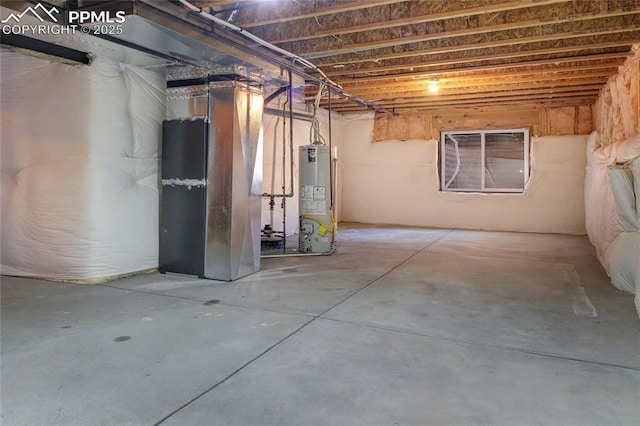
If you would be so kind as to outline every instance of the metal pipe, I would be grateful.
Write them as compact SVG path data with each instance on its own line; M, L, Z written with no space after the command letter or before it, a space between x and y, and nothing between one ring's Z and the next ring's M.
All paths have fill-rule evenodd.
M311 62L303 58L276 46L262 39L243 29L204 11L200 8L185 0L177 0L182 4L192 11L208 20L218 24L223 27L238 33L247 38L265 47L271 51L279 54L291 60L290 64L286 65L264 54L258 50L241 45L237 46L257 56L279 64L286 67L289 71L293 70L299 75L320 84L324 83L332 86L337 95L350 102L359 104L375 111L382 111L396 115L398 114L384 107L347 92L338 84L329 79L323 71ZM320 74L323 78L319 78L301 70L293 68L297 62Z
M262 255L259 257L263 258L267 258L288 257L296 257L317 256L326 256L334 253L335 251L336 250L332 250L332 251L324 253L288 253L282 254Z
M285 171L286 157L286 142L285 133L287 120L284 117L283 122L283 150L282 173L282 204L281 202L283 218L283 253L286 253L286 201L287 195L285 185L286 175ZM289 125L290 133L289 138L290 145L292 144L293 126L293 95L292 97L293 90L292 73L290 69L288 71L289 82L287 93L287 98L285 104L285 109L288 104L289 110ZM290 195L293 196L293 157L291 156L290 161L291 167L290 172L291 178ZM283 108L283 117L285 114Z
M264 192L262 195L263 198L279 198L283 197L290 198L295 195L294 191L293 174L294 170L293 157L292 155L289 162L290 174L291 178L290 189L289 193L284 192L285 190L283 185L283 193L279 194L274 193L275 188L272 184L271 193ZM286 117L283 122L283 147L282 181L283 183L286 179L285 171L286 159ZM276 142L275 135L274 136L274 147ZM275 153L274 155L274 166L275 164ZM275 173L275 170L272 172Z
M273 93L266 97L264 101L264 105L266 105L279 96L286 90L286 87L280 87Z
M272 155L272 164L271 183L270 190L272 195L275 190L275 176L276 172L275 167L276 162L277 146L276 142L277 138L277 133L278 125L281 117L278 117L274 126L273 146ZM270 206L270 220L269 224L273 227L274 223L274 200L271 195L269 204Z
M330 208L332 220L332 241L331 250L326 254L333 254L336 250L336 224L334 195L334 185L335 175L332 146L332 126L331 95L331 87L328 85L328 115L329 113L328 121L329 133L328 138L329 142L330 172L329 170L330 178L330 202L331 208Z
M313 119L313 115L305 113L303 113L299 111L294 111L293 116L294 119L311 122ZM264 112L267 114L276 115L281 115L282 111L278 109L272 108L264 108Z
M330 165L332 162L333 155L332 146L332 135L331 102L331 88L332 87L328 86L328 115L329 113L328 122L328 126L329 130L328 139L329 151ZM333 167L330 167L329 175L330 177L330 210L333 216L333 213L334 204L333 183L334 178L333 173Z
M272 51L292 59L292 64L299 62L305 66L319 73L324 77L326 81L336 86L338 86L335 82L331 81L317 66L305 59L299 56L278 47L233 24L204 11L201 7L196 6L185 0L179 0L183 5L202 16L215 23L239 33L253 41L254 41Z
M266 193L261 194L264 197L275 197L290 198L295 195L294 188L294 158L293 135L293 121L294 117L293 106L293 78L291 69L288 70L289 80L289 84L287 92L287 98L282 112L283 118L283 138L282 189L282 194L275 194L273 187L270 194ZM286 161L286 142L285 138L286 130L286 114L287 104L289 108L288 114L289 116L289 142L290 160L289 164L290 172L290 184L289 191L287 194L284 182L286 181L285 167Z
M293 141L294 143L293 132L293 76L292 71L291 69L288 70L289 86L288 94L289 100L289 137L290 159L291 163L290 174L290 191L292 197L294 193L294 172L293 168L294 156Z

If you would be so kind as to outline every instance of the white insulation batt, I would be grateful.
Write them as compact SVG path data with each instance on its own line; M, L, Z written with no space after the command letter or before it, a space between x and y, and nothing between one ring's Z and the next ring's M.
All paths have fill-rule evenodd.
M588 162L585 187L586 224L589 237L614 285L618 289L636 294L636 306L640 315L640 238L640 154L640 134L618 143L601 146L598 132L593 132L588 140L587 149Z
M1 208L1 274L90 283L110 279L125 274L158 267L158 223L159 201L158 170L161 123L164 113L164 75L99 58L90 65L75 67L9 52L1 52Z

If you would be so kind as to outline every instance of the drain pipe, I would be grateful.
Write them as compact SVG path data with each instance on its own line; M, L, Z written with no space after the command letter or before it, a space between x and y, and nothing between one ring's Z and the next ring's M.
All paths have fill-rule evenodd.
M262 197L276 198L283 197L290 198L294 196L294 158L293 135L293 122L294 118L293 105L293 96L292 89L293 79L292 72L289 68L289 84L287 92L287 98L282 112L283 124L283 171L282 177L283 189L282 194L275 194L275 188L271 187L271 193L263 193ZM285 135L287 119L287 107L288 105L289 127L289 142L290 160L289 164L290 174L290 180L289 191L287 194L284 185L286 178L284 170L286 161L285 153L286 149ZM275 143L275 135L274 137L274 145Z
M278 117L274 126L273 148L272 153L272 170L271 179L270 194L274 194L275 188L275 168L277 147L276 143L277 137L277 131L280 120L280 117ZM272 227L274 223L274 208L275 204L274 197L271 195L269 196L270 216L270 221L269 223Z
M281 202L282 212L283 247L283 253L287 252L286 251L286 199L287 197L285 184L286 178L285 168L286 160L286 142L285 133L287 121L283 110L283 120L282 151L282 180L281 178L282 186L282 198ZM291 93L292 88L289 85L287 92L287 98L285 104L285 109L287 105L291 106L292 102ZM291 158L291 175L293 172L293 158ZM291 184L291 192L290 196L293 196L293 184ZM292 130L293 123L290 119L289 125ZM293 143L291 139L289 143ZM288 76L291 76L290 71Z
M337 249L336 235L337 231L337 221L335 215L335 195L334 190L335 176L332 146L332 121L331 114L332 116L331 105L331 87L327 85L328 95L328 127L329 131L328 138L330 168L329 172L330 178L330 208L332 220L332 243L331 248L327 254L333 254Z

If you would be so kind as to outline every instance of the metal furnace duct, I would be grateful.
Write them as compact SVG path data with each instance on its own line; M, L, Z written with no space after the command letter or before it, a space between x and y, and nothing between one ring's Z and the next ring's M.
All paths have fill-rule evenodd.
M175 161L190 162L177 170L190 170L192 164L200 164L199 160L194 162L189 155L165 155L165 151L170 152L194 145L193 138L198 138L198 132L173 131L163 135L163 180L161 230L160 271L192 274L215 280L232 281L256 272L260 269L260 228L262 181L262 134L261 123L264 99L262 89L245 81L229 80L229 74L224 75L225 81L217 81L217 75L194 78L175 71L169 74L167 94L167 119L164 126L187 127L200 120L206 123L202 141L194 144L204 147L202 161L206 164L203 178L190 172L177 176L167 176L164 171L176 169ZM200 182L203 189L201 197L197 196L194 202L188 205L180 200L185 198L184 191L196 191ZM181 256L203 257L195 266ZM201 230L201 236L194 238L193 229ZM192 85L195 80L202 84ZM191 265L188 269L182 265Z

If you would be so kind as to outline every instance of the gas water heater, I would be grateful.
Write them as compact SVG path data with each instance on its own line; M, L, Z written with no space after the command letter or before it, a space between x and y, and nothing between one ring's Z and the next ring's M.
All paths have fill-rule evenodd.
M333 215L332 206L331 152L329 146L318 144L300 146L299 155L299 182L300 186L299 201L300 228L299 237L299 253L329 253L333 251L336 241L335 236L337 228Z

